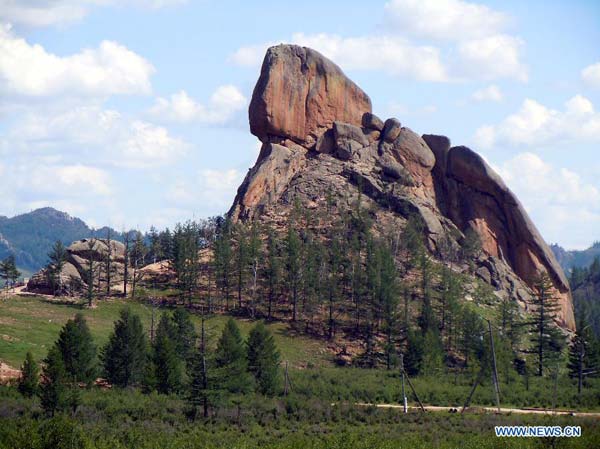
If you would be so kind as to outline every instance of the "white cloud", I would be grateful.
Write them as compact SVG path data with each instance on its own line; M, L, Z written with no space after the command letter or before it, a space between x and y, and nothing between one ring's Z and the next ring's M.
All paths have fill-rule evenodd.
M448 77L445 67L440 58L439 49L431 46L417 46L398 36L366 36L345 38L340 36L325 33L309 35L301 33L295 33L290 40L285 42L309 47L315 49L347 70L374 70L426 81L446 81ZM240 65L257 65L261 62L266 50L272 43L239 48L229 59L234 63Z
M142 57L114 41L102 41L97 49L85 49L78 53L68 56L60 56L47 52L41 45L28 43L26 40L15 35L9 25L0 25L0 89L5 94L32 96L65 95L92 95L101 96L115 94L147 94L151 92L150 76L154 71L153 66Z
M201 205L206 208L217 209L225 212L230 206L234 197L238 187L243 179L243 173L236 169L202 169L197 172L197 177L193 180L179 180L170 186L165 194L165 198L170 202L179 205L192 207Z
M495 85L491 85L484 88L478 90L473 93L471 97L474 100L478 102L492 101L493 102L501 102L503 99L503 95L499 87Z
M595 111L592 102L579 94L565 102L565 111L560 111L549 108L531 99L525 99L520 109L515 113L510 115L496 125L484 125L476 131L474 140L477 145L483 148L489 148L495 145L506 143L514 145L538 145L553 142L576 141L600 141L600 114Z
M189 145L181 140L170 135L167 129L144 121L131 119L114 110L105 110L98 106L83 106L60 112L44 111L27 114L11 129L2 143L3 147L12 148L35 153L58 149L63 157L74 152L79 156L92 159L100 163L135 168L144 168L164 165L174 161L186 152Z
M507 24L509 19L507 15L483 5L457 0L392 0L385 4L385 22L389 29L402 33L408 33L418 37L449 41L457 41L488 36L492 33L497 32Z
M79 164L74 165L54 166L42 165L34 166L29 170L27 178L27 183L30 189L40 193L57 193L64 194L70 192L78 192L86 191L95 195L104 196L110 195L112 191L110 179L108 173L101 169L95 167Z
M476 18L480 12L478 5L453 0L446 2L426 1L427 12L436 17L446 17L445 6L453 7L458 6L469 11L474 8L479 13L460 19L466 21L467 33L459 28L453 31L454 38L448 40L452 45L437 46L416 44L406 39L403 35L396 33L381 34L376 32L369 35L346 37L328 33L312 34L294 33L291 38L276 42L272 41L256 45L243 46L229 56L229 61L239 66L257 66L262 60L267 48L278 43L295 44L310 47L320 52L347 70L373 70L423 81L452 81L470 79L481 79L488 80L502 78L514 79L524 82L528 79L527 69L521 60L521 51L524 44L520 38L497 32L504 20L498 20L502 13L490 12L490 17L497 26L478 27ZM457 16L447 17L453 23L447 24L442 23L429 34L444 35L454 26L459 26ZM416 2L403 2L420 10ZM388 4L388 8L392 7L393 2ZM412 16L406 19L412 22Z
M539 225L541 233L547 241L560 243L571 248L584 248L589 246L590 236L597 235L597 230L600 225L600 190L594 185L584 182L578 174L565 168L556 168L544 161L537 154L526 152L518 155L495 168L520 200L531 215L534 222Z
M521 39L512 36L499 34L483 38L461 42L458 47L458 53L460 60L456 72L473 79L477 78L482 79L512 78L522 82L527 81L528 77L527 69L521 61L520 54L520 50L524 44Z
M170 121L183 122L197 122L209 124L222 124L228 121L233 117L235 113L245 108L247 100L237 87L230 85L225 85L217 88L211 97L208 106L198 103L183 90L175 94L171 95L169 99L162 98L158 98L155 104L149 111L152 116Z
M21 24L29 26L39 26L60 25L79 21L85 17L92 6L106 6L113 5L120 6L131 5L143 8L157 9L168 6L186 3L186 0L72 0L0 0L0 21Z
M581 73L581 76L584 81L591 86L600 88L600 62L591 65L583 69Z

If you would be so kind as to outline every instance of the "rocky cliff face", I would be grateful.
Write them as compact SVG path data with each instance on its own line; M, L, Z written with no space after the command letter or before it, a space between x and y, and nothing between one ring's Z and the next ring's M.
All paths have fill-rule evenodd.
M552 279L555 295L561 299L560 325L569 329L575 328L571 295L564 273L517 198L477 153L463 146L453 147L447 137L431 135L420 136L393 118L383 121L372 114L370 98L342 73L341 69L314 50L291 45L280 45L267 51L249 109L251 130L263 143L258 159L240 187L230 213L233 220L268 220L280 223L297 199L307 209L325 208L326 201L344 202L361 192L379 227L402 226L411 213L420 216L425 227L428 247L433 256L443 259L446 249L460 247L468 229L475 231L482 241L483 253L475 262L477 275L493 286L498 296L510 296L526 308L536 279L545 271Z

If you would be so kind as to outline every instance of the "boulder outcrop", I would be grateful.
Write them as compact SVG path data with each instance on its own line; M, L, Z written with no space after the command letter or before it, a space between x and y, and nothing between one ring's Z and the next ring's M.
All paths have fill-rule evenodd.
M317 209L331 200L348 203L349 196L362 194L366 204L374 213L377 226L401 226L412 215L418 215L423 223L429 249L432 255L443 259L443 246L460 247L468 230L475 231L481 240L483 253L475 262L475 274L494 287L499 296L506 295L525 306L541 273L547 273L552 281L555 295L560 298L559 324L568 329L575 329L571 295L564 273L520 202L488 164L474 150L461 146L453 147L447 136L418 135L393 118L383 121L372 113L369 97L342 73L336 65L312 49L282 44L267 51L249 109L251 131L264 142L258 159L240 187L230 213L232 220L258 219L276 221L299 200L305 207Z
M364 112L371 112L371 100L356 84L346 77L339 67L316 51L309 48L292 45L279 45L268 49L262 67L259 79L254 90L250 106L250 128L252 133L264 142L268 142L270 137L285 138L310 146L315 143L318 137L336 121L360 126Z
M123 280L125 247L121 242L114 240L94 239L83 239L72 243L67 249L67 258L60 273L55 280L57 284L53 286L47 269L43 269L31 277L27 285L27 291L42 294L54 294L56 289L56 294L67 295L77 295L86 290L91 264L95 286L105 288L109 278L106 268L106 262L109 257L111 262L110 267L111 290Z

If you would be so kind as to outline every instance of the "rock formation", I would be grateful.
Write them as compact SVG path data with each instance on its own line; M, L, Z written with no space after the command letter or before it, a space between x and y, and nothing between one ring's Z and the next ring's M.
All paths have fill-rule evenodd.
M96 239L82 239L71 244L67 249L68 256L59 276L57 293L65 295L76 295L85 291L91 262L94 273L94 280L97 289L106 289L107 276L105 263L110 252L111 266L111 290L122 282L124 269L124 260L125 248L122 243L114 240ZM47 269L44 269L32 276L27 285L27 291L42 294L53 294L54 290L51 284Z
M568 329L575 328L571 295L564 273L519 201L499 177L476 152L462 146L452 147L448 137L431 135L420 136L393 118L383 121L372 114L370 98L342 73L341 69L314 50L291 45L279 45L267 51L249 109L250 129L263 143L258 159L240 187L230 213L233 220L263 219L279 222L297 199L308 209L325 207L326 198L332 197L340 203L361 191L365 202L374 212L377 226L401 226L411 214L417 214L424 224L428 247L433 256L443 259L443 247L459 247L469 229L476 232L482 243L483 254L475 261L477 275L495 288L498 296L506 295L518 301L525 309L535 282L541 273L548 272L561 305L560 325Z

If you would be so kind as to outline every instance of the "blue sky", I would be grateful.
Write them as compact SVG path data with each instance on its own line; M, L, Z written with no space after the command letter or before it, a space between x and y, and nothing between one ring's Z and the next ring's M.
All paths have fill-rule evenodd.
M174 222L226 212L236 189L258 154L258 141L248 132L247 107L266 47L283 41L311 46L332 59L371 96L375 113L384 118L394 116L416 132L446 134L455 145L466 144L482 154L502 176L521 200L547 241L582 249L600 238L600 109L600 3L596 1L491 1L471 2L459 0L317 1L68 0L0 0L0 214L8 216L51 205L98 226L109 224L119 229L127 227L172 226Z

